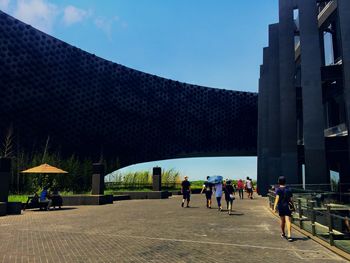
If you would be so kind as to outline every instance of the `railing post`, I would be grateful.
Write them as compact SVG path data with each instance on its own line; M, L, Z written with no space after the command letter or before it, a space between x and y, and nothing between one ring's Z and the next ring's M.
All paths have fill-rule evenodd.
M303 228L303 224L302 219L303 213L301 205L301 198L297 198L298 207L299 221L299 226L302 230Z
M316 202L312 200L308 202L310 203L309 204L311 215L311 227L312 235L315 236L316 234L316 227L315 223L316 219L316 216L314 208L315 208L315 204Z
M331 206L329 205L327 205L327 214L329 233L329 242L331 246L334 246L334 240L333 223L333 218L331 212Z

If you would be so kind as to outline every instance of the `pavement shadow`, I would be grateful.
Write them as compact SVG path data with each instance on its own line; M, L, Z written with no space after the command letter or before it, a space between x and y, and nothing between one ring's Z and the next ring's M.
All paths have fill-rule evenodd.
M52 209L52 207L49 211L47 210L42 210L38 209L34 210L30 210L30 211L37 212L50 212L63 211L74 210L78 208L75 207L63 207L60 209Z
M310 237L294 237L292 238L294 243L294 241L306 241L310 240Z
M236 212L238 213L233 212L229 215L232 216L242 216L245 214L241 213Z

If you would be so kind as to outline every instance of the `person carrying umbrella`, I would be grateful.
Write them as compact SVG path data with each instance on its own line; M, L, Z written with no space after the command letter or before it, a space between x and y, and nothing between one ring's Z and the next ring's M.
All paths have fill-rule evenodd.
M215 195L218 205L218 210L221 211L222 209L221 201L223 190L222 186L223 178L222 176L218 175L213 175L215 176L210 176L207 181L215 185L214 186Z

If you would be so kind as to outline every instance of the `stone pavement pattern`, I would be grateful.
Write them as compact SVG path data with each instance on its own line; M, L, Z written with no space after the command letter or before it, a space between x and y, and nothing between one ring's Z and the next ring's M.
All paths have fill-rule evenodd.
M215 209L205 209L205 196L192 195L191 208L180 208L181 196L175 196L167 200L134 200L117 202L112 205L98 206L82 206L72 209L49 211L26 211L20 216L0 217L0 263L17 262L157 262L236 262L241 261L256 262L347 262L336 255L306 237L294 232L295 241L290 243L280 237L277 217L273 217L267 208L267 200L261 197L253 200L236 200L234 204L234 215L229 216L226 212L219 212Z

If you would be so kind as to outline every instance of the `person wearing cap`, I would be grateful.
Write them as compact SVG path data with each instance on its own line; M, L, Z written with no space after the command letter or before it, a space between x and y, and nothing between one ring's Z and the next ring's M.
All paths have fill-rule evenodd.
M185 176L183 182L182 180L181 188L181 192L183 196L183 198L181 206L184 207L184 204L186 200L187 202L187 206L185 207L189 207L190 197L191 185L189 181L188 180L188 176Z
M284 184L286 184L286 180L284 176L280 176L278 180L279 187L275 190L276 196L273 209L276 214L276 208L278 208L278 212L280 217L280 222L281 232L282 230L281 236L282 238L286 238L290 242L294 240L291 237L291 220L292 212L289 207L289 203L292 202L292 193L290 189ZM286 237L285 230L285 226L287 226L287 235Z

